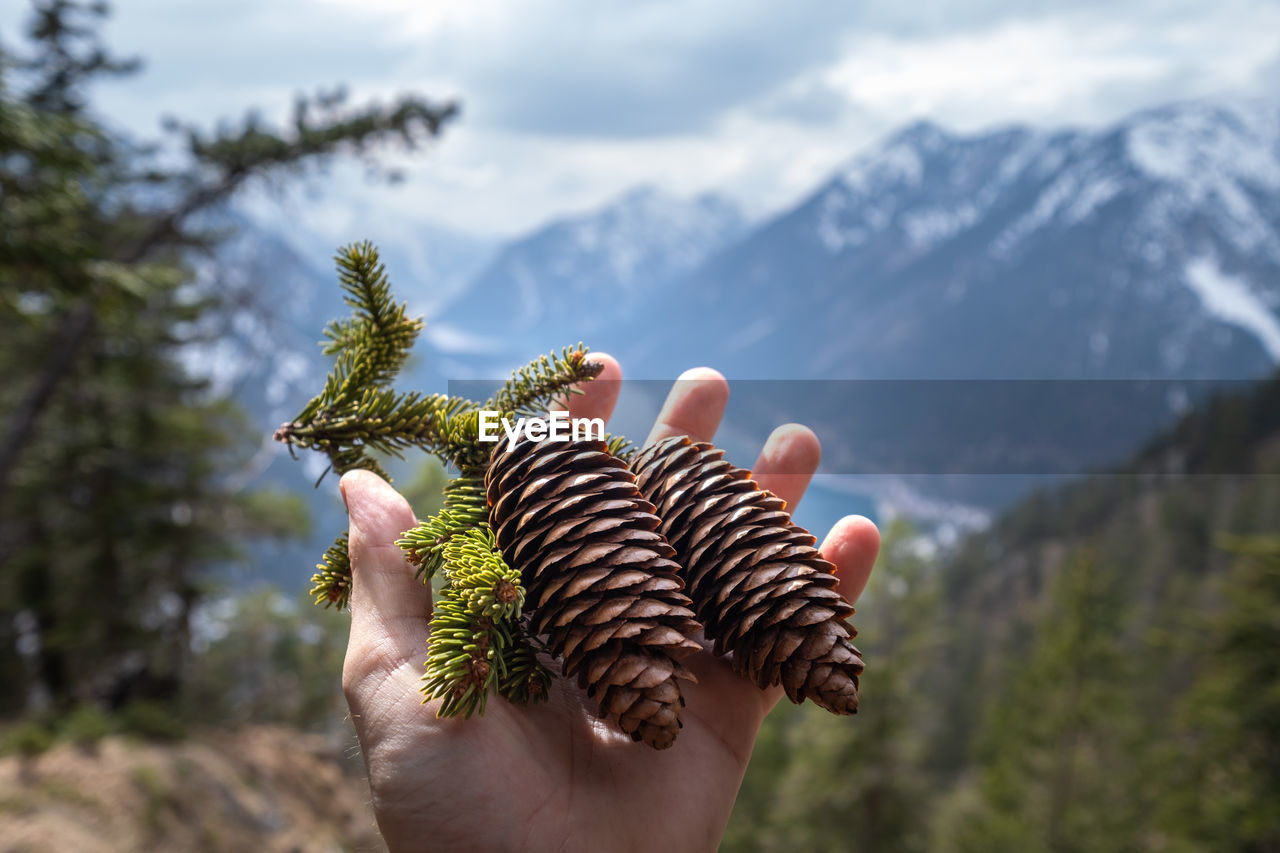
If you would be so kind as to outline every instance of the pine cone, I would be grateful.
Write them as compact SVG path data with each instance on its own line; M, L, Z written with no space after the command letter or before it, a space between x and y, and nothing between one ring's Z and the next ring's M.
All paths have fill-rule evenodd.
M616 721L623 732L660 750L671 746L679 732L684 701L676 679L694 677L677 661L702 647L689 638L700 629L683 589L671 547L657 531L659 523L623 462L607 453L604 441L535 442L523 439L508 453L504 442L495 450L485 478L491 521L500 549L512 567L521 571L532 632L544 637L553 654L562 659L564 677L573 677L598 702L599 716Z
M723 460L723 450L680 436L662 440L640 452L630 463L642 494L653 503L662 522L659 529L676 550L695 609L717 654L733 653L732 666L762 688L782 683L788 697L797 704L808 698L836 714L856 713L858 678L864 667L858 651L849 641L857 632L845 620L854 610L835 590L834 566L821 558L812 535L792 523L781 498L759 488L748 471Z

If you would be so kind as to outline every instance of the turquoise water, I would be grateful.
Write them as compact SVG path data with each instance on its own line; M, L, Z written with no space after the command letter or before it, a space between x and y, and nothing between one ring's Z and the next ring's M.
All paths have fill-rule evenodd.
M815 477L800 503L793 511L793 520L816 535L820 542L833 525L846 515L855 514L865 516L879 524L874 500L867 494L857 491L854 485L856 478L836 475Z

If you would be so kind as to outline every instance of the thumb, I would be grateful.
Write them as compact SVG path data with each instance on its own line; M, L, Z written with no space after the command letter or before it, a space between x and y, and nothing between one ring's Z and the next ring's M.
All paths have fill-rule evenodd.
M432 605L431 589L416 578L414 570L395 541L417 522L408 502L378 475L358 469L343 476L340 487L349 512L350 524L349 549L352 571L351 628L342 681L350 701L362 685L379 683L398 669L425 656L428 620Z

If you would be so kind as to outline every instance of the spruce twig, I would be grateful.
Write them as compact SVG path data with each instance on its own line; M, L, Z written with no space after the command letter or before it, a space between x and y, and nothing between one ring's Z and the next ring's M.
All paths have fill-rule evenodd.
M483 480L494 445L479 441L479 413L482 408L517 417L541 414L599 374L602 364L590 361L582 344L543 356L513 374L497 393L484 403L439 394L401 393L391 388L424 324L408 316L405 304L394 302L385 268L369 242L343 247L336 255L339 280L353 315L327 325L322 350L335 359L322 391L274 435L288 446L324 452L337 474L363 467L389 480L374 454L399 457L410 447L435 455L461 472L445 488L445 503L437 514L404 533L398 543L425 583L440 574L444 580L434 608L423 689L427 699L441 699L439 716L482 714L490 691L518 704L546 700L552 676L537 657L544 650L521 616L525 593L520 574L507 564L488 525L489 509ZM351 572L345 532L326 552L314 575L312 593L318 605L346 607L351 587ZM610 449L622 453L629 444L621 437L608 439Z
M430 651L422 690L427 699L443 699L439 716L469 716L478 710L482 715L488 693L499 688L507 699L524 702L536 697L536 689L543 689L544 671L537 662L535 651L522 634L519 622L525 594L518 572L508 566L499 551L492 532L487 525L454 535L443 545L442 561L449 569L449 581L442 589L431 620Z
M554 352L540 357L524 367L517 369L499 392L485 404L485 408L521 417L544 414L552 404L563 401L565 395L582 392L574 386L597 377L604 366L600 363L587 360L587 347L580 343L575 347L566 347L558 353Z
M317 605L334 606L341 610L348 606L351 583L351 569L348 548L349 532L343 532L325 552L312 579L313 586L310 592Z
M445 546L454 535L487 525L488 511L483 482L483 471L469 469L445 485L443 507L436 515L406 532L396 544L405 551L407 559L418 568L418 575L428 582L440 570L445 561Z

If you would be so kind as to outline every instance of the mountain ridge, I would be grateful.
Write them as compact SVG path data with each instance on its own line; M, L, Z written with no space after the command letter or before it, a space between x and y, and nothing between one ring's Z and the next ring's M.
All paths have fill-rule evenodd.
M559 218L499 247L429 324L400 386L443 391L448 379L499 379L538 353L582 340L619 358L628 376L674 377L690 365L711 364L733 379L1069 379L1250 379L1267 374L1280 357L1280 100L1187 102L1148 109L1101 128L1063 129L1004 126L976 133L956 133L929 122L915 122L848 160L795 204L759 222L747 222L733 204L713 195L681 200L641 188L589 212ZM424 297L410 282L419 272L389 243L385 255L397 294L417 305ZM308 301L305 319L318 332L337 292L327 277ZM797 414L757 407L740 432L751 439ZM1135 419L1130 439L1136 448L1153 425L1178 413L1171 409ZM834 470L852 471L839 446L843 428L826 443ZM302 386L320 383L319 375L298 378L283 405L306 402ZM832 410L827 431L859 413ZM904 446L923 437L902 433Z
M770 356L747 361L742 374L783 376L1083 378L1166 376L1243 378L1263 374L1275 360L1274 314L1280 300L1280 155L1276 105L1259 101L1238 112L1197 102L1154 109L1098 131L1045 131L1014 127L961 137L919 122L852 160L809 195L709 261L686 286L699 297L700 327L724 313L726 326L746 328L762 316L774 317L773 330L756 341ZM1187 284L1186 268L1194 264L1234 290L1226 299L1203 301L1207 288ZM1115 320L1154 312L1162 315L1144 329L1142 342L1118 340ZM782 330L813 328L804 341L835 340L824 352L800 357ZM1018 325L1029 321L1040 328L1020 335ZM723 292L728 281L739 284L731 300ZM1073 335L1055 334L1054 326L1069 325Z
M643 187L585 214L558 218L502 246L437 320L440 350L453 350L452 367L468 375L499 375L524 356L583 338L625 358L629 369L648 375L674 375L690 363L714 363L733 375L756 378L1244 378L1264 374L1280 357L1280 103L1258 99L1234 102L1193 101L1150 108L1098 129L1048 129L1011 125L961 135L928 121L916 121L853 157L792 206L752 224L716 195L680 200Z
M565 344L537 334L542 325L572 322L577 331L575 341L612 324L625 322L629 312L665 292L672 283L683 278L717 248L728 243L746 230L746 219L736 205L724 196L708 193L686 199L672 196L651 186L640 186L587 213L557 218L503 246L469 284L463 297L443 312L436 322L449 329L464 329L474 333L498 323L504 337L538 338L534 352Z

